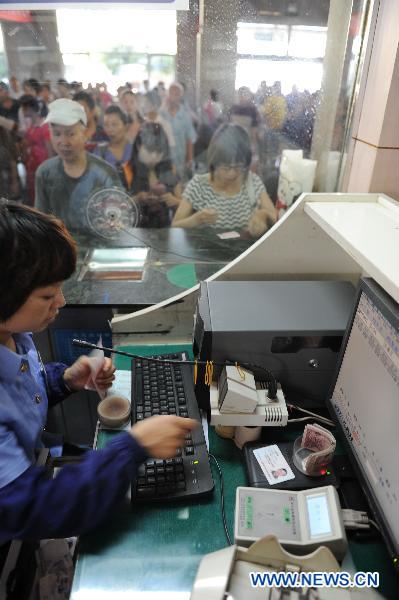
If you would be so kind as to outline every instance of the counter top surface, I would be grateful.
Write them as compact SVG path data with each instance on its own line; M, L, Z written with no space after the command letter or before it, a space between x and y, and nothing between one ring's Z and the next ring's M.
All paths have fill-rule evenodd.
M207 278L234 259L251 245L253 240L248 238L222 239L210 228L189 230L178 228L156 229L142 229L138 228L128 232L123 232L114 239L110 239L80 234L74 236L78 244L78 264L76 272L64 285L64 294L68 305L96 304L148 306L169 298ZM138 281L116 280L80 280L81 271L87 260L88 251L98 248L126 248L128 247L145 247L149 249L142 279Z

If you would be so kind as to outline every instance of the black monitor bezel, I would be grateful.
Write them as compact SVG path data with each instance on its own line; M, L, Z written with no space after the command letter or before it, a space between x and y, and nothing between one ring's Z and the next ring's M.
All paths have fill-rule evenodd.
M361 295L364 292L381 312L384 317L397 329L399 329L399 308L397 303L371 278L362 278L360 282L358 289L355 296L353 310L345 333L343 339L337 362L337 364L326 404L330 414L336 424L338 430L344 446L362 489L366 497L371 510L375 519L381 530L382 535L391 555L393 564L395 568L399 568L399 539L397 542L391 534L389 525L371 487L368 482L368 479L357 455L352 451L352 447L336 413L332 401L333 394L353 324Z

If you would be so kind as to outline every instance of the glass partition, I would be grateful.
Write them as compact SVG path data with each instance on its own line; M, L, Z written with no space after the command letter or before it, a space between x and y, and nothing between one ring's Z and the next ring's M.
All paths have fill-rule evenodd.
M191 0L187 11L135 9L109 5L101 7L30 11L0 11L2 37L0 41L1 195L38 207L63 219L79 243L79 267L66 301L73 303L114 303L112 290L118 289L116 304L151 304L166 299L214 273L246 249L276 222L303 191L335 191L345 162L344 147L360 58L368 0L354 2L294 0L223 2L215 0ZM140 277L112 274L106 282L86 279L87 257L100 248L147 247Z

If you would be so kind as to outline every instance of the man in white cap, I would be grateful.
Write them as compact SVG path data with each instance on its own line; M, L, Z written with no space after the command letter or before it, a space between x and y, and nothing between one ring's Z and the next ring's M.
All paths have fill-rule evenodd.
M83 107L78 102L68 99L62 98L54 101L49 105L49 112L45 121L50 124L50 134L52 144L57 156L48 160L41 164L36 173L35 198L35 207L44 212L53 214L62 220L68 228L74 231L88 230L88 225L86 214L86 208L89 198L98 190L108 188L123 187L116 170L103 160L88 153L85 149L85 143L87 139L87 118Z

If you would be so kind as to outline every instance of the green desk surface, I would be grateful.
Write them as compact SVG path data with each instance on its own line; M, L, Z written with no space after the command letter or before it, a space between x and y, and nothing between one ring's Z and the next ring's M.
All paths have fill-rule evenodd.
M215 483L215 490L212 496L201 500L187 501L183 503L142 505L131 507L130 502L118 509L116 513L100 531L81 538L71 598L75 600L85 600L104 597L100 593L109 592L111 598L119 598L118 593L129 592L134 599L134 592L159 592L159 599L178 598L180 592L184 598L188 597L201 559L204 554L226 547L227 543L221 518L218 472L211 462ZM236 486L245 485L244 470L240 462L241 453L230 440L222 440L210 429L210 449L215 455L223 471L225 491L225 500L230 536L233 537L233 520ZM99 438L99 446L103 445L112 433Z
M70 600L100 600L104 598L179 600L188 599L202 555L224 548L227 544L221 517L219 476L213 461L210 461L216 488L210 497L186 501L182 503L131 505L127 498L124 505L117 508L103 527L92 534L81 537L72 591ZM210 450L216 457L222 469L224 479L225 505L229 531L232 539L236 487L246 483L241 451L237 449L231 440L220 439L210 426L209 432ZM379 571L381 591L383 597L394 600L398 599L397 580L390 565L388 554L381 541L363 543L350 541L350 552L356 571ZM146 355L188 349L184 347L161 346L156 348L140 347L123 347L128 351ZM295 438L299 433L285 428L274 432L270 444ZM116 432L102 432L98 441L98 447L103 447ZM130 359L118 356L118 368L129 368Z
M116 346L115 349L123 350L123 351L141 356L145 356L165 354L186 351L189 353L190 358L193 358L192 348L186 344L177 344L171 345L165 344L154 346L143 345L129 346ZM122 370L129 370L131 365L131 358L124 356L115 354L114 363L116 368Z

